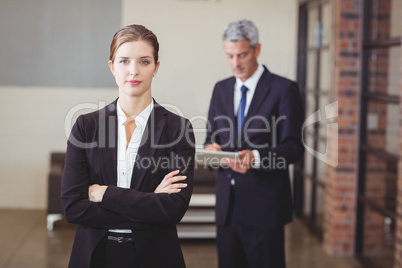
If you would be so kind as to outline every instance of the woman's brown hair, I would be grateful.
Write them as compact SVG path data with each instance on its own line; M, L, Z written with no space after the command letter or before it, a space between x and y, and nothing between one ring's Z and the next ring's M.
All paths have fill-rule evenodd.
M140 25L132 24L134 25L129 25L122 28L116 32L111 43L109 60L113 63L115 58L115 55L119 47L123 44L129 42L142 40L148 42L152 46L154 51L153 53L155 64L158 62L159 43L155 34L144 26Z

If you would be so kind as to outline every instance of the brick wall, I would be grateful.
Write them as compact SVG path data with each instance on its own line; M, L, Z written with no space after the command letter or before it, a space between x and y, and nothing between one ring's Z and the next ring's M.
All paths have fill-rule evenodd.
M361 36L360 32L361 0L333 0L334 56L334 99L338 101L339 108L338 113L338 130L329 131L329 141L338 134L338 167L328 166L327 175L326 200L324 214L324 247L329 254L335 256L354 256L354 243L356 216L358 160L358 150L360 90L359 78L360 66L360 56Z
M359 116L360 96L361 85L359 79L361 64L361 11L363 0L332 0L333 8L333 35L334 67L333 71L334 83L334 99L339 101L338 122L338 130L332 129L329 133L329 141L333 141L338 134L338 167L327 166L327 181L324 217L324 247L329 254L335 256L351 256L355 255L354 248L356 214L358 171ZM395 173L395 167L385 161L373 156L367 156L366 183L365 195L393 211L393 200L384 199L389 188L390 174ZM364 236L363 251L366 256L381 254L384 248L388 246L384 241L384 217L369 208L365 208L364 217ZM402 268L402 204L402 74L401 72L400 91L400 136L399 140L400 152L400 158L398 174L398 191L397 210L398 214L396 230L395 251L395 263L394 268ZM376 117L377 126L367 132L368 143L386 149L387 106L380 102L375 103L371 102L368 108L368 112ZM378 89L387 89L389 58L388 50L379 50L377 54L377 61L369 64L377 64L370 67L369 90L381 93ZM382 0L379 7L378 19L375 26L379 30L370 37L376 39L382 39L389 38L390 26L389 18L390 10L390 1ZM376 70L381 68L381 73ZM333 153L329 155L337 155Z

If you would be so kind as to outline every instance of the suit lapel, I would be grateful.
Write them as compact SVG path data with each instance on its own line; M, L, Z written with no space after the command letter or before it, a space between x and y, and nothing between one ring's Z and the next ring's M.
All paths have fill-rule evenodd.
M227 105L228 104L223 105L223 107L227 107L227 113L232 121L233 122L235 122L234 107L234 97L235 83L236 81L234 77L232 78L234 79L230 79L227 86L225 86L226 92L225 91L224 98L228 100L229 100L230 103Z
M264 67L264 71L260 78L258 82L248 111L244 121L246 123L249 119L258 114L259 113L257 113L260 107L265 101L271 89L270 83L272 78L271 74L265 66ZM241 133L244 133L244 128L246 124L243 124ZM242 143L244 143L244 138L242 134Z
M271 88L269 84L270 84L271 76L270 72L264 67L264 71L258 83L248 111L245 121L254 115L256 115L258 110L262 104L265 100Z
M233 140L238 141L237 125L237 121L236 116L234 113L234 95L236 79L237 78L233 77L227 81L223 88L224 89L222 99L223 97L223 103L221 104L223 108L224 113L221 115L226 115L228 116L230 121L228 122L232 122L233 126L230 126L233 131L233 137L229 137L235 139ZM236 142L234 144L235 148L240 143Z
M148 168L144 168L140 166L141 159L147 158L152 160L161 137L167 118L167 111L161 106L154 101L154 107L152 111L148 120L146 129L145 129L141 140L140 147L137 154L132 176L131 181L131 185L130 187L139 190L145 178Z
M100 158L102 162L102 171L104 175L104 181L106 185L117 185L117 140L118 136L117 127L117 109L116 111L117 99L115 101L104 108L105 109L100 110L98 131L99 143L98 145L99 147Z
M234 138L236 142L238 136L237 131L236 117L234 113L234 96L235 84L236 80L233 76L231 79L227 80L227 82L223 85L222 90L222 95L220 95L222 102L216 103L221 106L220 107L222 113L216 115L214 115L218 117L224 115L222 116L226 116L230 119L229 120L228 122L233 124L233 126L227 126L233 129L233 133L234 135L232 137L232 130L229 135L228 139L230 139Z

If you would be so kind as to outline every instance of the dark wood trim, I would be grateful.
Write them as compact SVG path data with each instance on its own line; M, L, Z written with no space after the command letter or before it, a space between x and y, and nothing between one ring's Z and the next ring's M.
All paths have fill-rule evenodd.
M360 79L361 89L360 97L361 101L360 110L360 129L359 127L360 144L366 144L367 136L367 102L362 96L367 93L368 85L368 65L369 57L368 51L363 45L370 36L370 7L369 0L363 0L362 3L361 14L360 12L361 18L360 22L362 26L361 29L361 34L363 41L361 46L362 54ZM355 254L358 255L363 253L363 243L364 235L363 231L364 217L364 205L358 198L357 200L355 234ZM358 170L358 181L357 192L358 196L364 196L365 190L366 164L366 152L363 150L359 150L359 157L358 161L359 165Z
M306 103L306 98L305 91L306 85L307 55L306 51L307 43L307 32L308 28L307 23L308 23L307 12L307 3L299 4L298 33L298 47L297 70L297 81L300 89L302 89L301 95L302 95L304 99L304 103ZM299 217L302 217L303 213L304 201L304 180L305 180L303 172L304 170L304 156L301 161L295 164L295 168L293 184L293 202L295 214Z
M400 36L395 38L388 39L384 40L372 41L367 41L363 43L363 49L388 48L386 47L396 46L400 46L401 44L401 40Z
M369 153L374 155L379 158L386 160L390 162L395 162L393 163L397 164L399 160L399 155L397 154L391 153L381 148L375 147L376 146L371 146L367 144L361 144L360 146L361 150L365 153L366 156Z
M363 93L362 96L364 101L373 101L384 102L394 104L399 104L399 96L395 95L382 94L374 93Z
M394 221L396 221L398 214L388 210L384 207L373 200L369 198L363 196L359 196L359 201L368 206L372 209L376 211L380 214L391 218ZM401 215L398 216L402 217Z

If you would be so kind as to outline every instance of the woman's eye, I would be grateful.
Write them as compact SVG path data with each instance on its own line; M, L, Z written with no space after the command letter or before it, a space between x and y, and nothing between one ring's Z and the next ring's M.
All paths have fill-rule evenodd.
M127 60L121 60L120 63L124 64L128 64L130 62Z
M149 63L149 61L145 60L141 61L141 64L146 65L150 64Z

